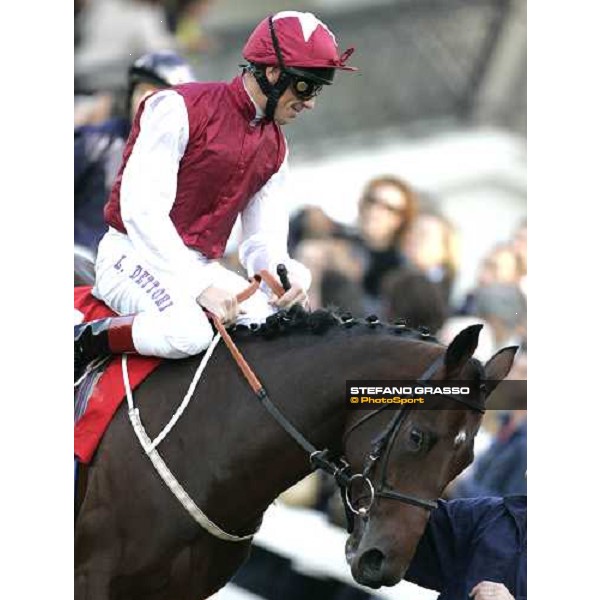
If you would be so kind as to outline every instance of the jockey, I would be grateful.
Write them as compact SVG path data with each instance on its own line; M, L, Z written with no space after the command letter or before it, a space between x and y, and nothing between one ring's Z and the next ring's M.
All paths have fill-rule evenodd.
M95 254L100 240L107 230L103 214L103 208L107 200L116 177L123 155L123 150L137 109L141 101L153 91L196 80L191 67L181 56L170 50L145 54L133 62L128 71L127 116L115 117L96 125L87 125L75 128L74 135L74 242Z
M289 257L287 249L288 221L285 187L288 176L288 147L281 128L315 105L315 96L333 81L335 69L356 70L344 64L354 49L339 55L336 40L330 28L312 14L285 10L263 20L253 31L243 48L244 70L229 83L189 83L152 94L140 104L125 150L123 161L104 213L109 229L99 245L93 294L121 316L95 325L82 325L76 343L76 353L85 363L98 354L131 352L176 359L196 355L207 348L214 334L203 307L227 324L260 322L277 310L306 302L311 276L307 268ZM250 277L264 269L274 273L278 264L285 264L292 287L277 300L263 286L239 308L235 295L249 286L247 280L219 264L238 214L241 218L240 262Z

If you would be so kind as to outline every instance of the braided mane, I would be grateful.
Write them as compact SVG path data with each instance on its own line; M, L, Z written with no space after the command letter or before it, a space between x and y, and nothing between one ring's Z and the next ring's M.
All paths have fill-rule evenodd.
M294 305L289 309L280 311L268 317L262 325L254 324L248 328L244 326L236 326L235 331L249 330L253 335L259 335L266 339L272 339L293 333L311 333L317 335L321 335L335 328L362 328L377 329L383 332L399 335L411 339L439 343L426 327L420 327L416 329L409 328L404 320L399 320L392 324L379 321L375 314L362 319L355 318L349 312L340 312L336 307L308 311L298 305Z

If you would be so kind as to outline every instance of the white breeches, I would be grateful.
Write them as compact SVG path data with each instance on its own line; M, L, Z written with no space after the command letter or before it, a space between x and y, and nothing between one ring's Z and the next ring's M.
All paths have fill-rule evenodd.
M126 236L108 233L99 245L96 263L96 280L92 293L120 315L135 315L132 332L135 347L140 354L168 358L183 358L198 354L207 348L213 336L213 330L206 315L186 288L169 279L154 276L151 270L137 253ZM269 303L270 297L261 287L249 299L240 304L245 313L240 315L237 322L241 324L261 323L276 310ZM237 294L250 286L248 281L214 261L210 265L213 285Z

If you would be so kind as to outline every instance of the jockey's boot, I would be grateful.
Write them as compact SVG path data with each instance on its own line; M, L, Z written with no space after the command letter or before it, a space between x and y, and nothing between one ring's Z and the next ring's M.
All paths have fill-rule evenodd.
M132 336L133 316L126 316L122 317L113 317L87 322L74 327L74 373L75 381L80 378L88 364L95 358L112 354L132 353L136 351Z

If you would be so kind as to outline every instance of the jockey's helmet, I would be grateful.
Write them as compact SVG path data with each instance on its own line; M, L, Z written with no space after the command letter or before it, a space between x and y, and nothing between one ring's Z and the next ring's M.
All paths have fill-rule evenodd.
M242 51L243 57L250 63L247 67L254 75L261 89L268 99L266 113L267 119L272 119L276 104L281 96L290 85L294 85L294 91L301 99L308 100L319 92L323 85L330 85L333 81L335 70L357 71L355 67L347 66L345 62L353 52L353 47L339 55L335 36L328 26L310 12L282 11L266 18L257 26L248 39ZM278 80L272 85L268 80L264 70L269 66L280 67L281 73Z

